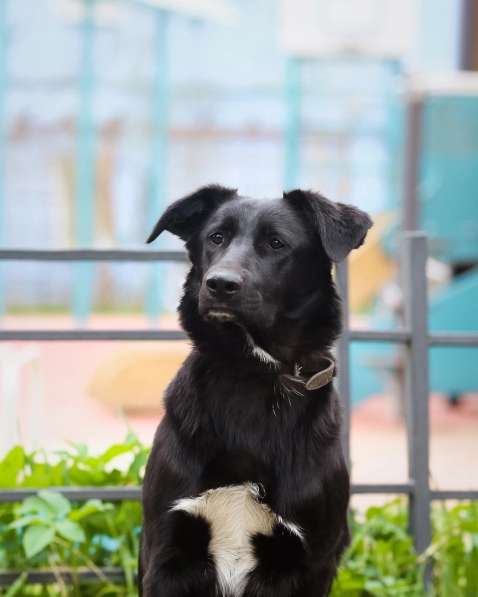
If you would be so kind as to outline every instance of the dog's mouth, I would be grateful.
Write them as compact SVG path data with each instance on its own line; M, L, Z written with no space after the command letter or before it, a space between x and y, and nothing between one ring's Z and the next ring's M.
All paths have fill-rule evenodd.
M206 318L210 321L223 322L232 322L237 320L236 314L232 311L227 309L217 308L213 308L208 310L206 314Z

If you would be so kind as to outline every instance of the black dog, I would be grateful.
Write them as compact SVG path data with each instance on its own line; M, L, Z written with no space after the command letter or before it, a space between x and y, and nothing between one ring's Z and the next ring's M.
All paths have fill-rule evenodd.
M353 249L361 245L372 222L366 214L350 206L333 203L318 194L296 190L277 200L261 201L238 196L235 190L210 185L172 204L157 223L148 241L152 242L164 229L184 239L192 263L179 309L182 324L193 342L193 350L166 392L166 414L157 431L144 480L144 527L140 559L140 594L147 597L317 597L328 595L342 553L348 541L347 512L349 497L349 478L340 443L340 407L331 383L334 366L329 351L340 330L340 305L332 277L332 262L342 260Z

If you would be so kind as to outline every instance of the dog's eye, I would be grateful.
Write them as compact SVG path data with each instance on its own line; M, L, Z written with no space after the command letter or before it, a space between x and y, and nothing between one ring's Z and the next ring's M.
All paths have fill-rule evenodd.
M280 239L276 238L272 238L269 242L270 246L274 249L279 249L284 247L284 244Z
M223 243L224 238L223 234L219 232L216 232L210 235L209 234L209 238L214 244L219 245Z

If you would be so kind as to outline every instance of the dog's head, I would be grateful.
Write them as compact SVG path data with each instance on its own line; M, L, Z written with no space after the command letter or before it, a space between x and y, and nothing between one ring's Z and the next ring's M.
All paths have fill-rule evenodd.
M369 216L357 208L332 202L318 194L299 190L292 191L275 200L258 200L239 196L235 190L209 185L170 205L158 222L148 240L152 242L164 229L185 240L192 266L185 288L185 295L180 308L183 325L196 341L218 334L222 336L235 333L233 328L240 328L262 345L280 341L284 344L305 343L301 336L322 331L324 348L333 341L339 328L338 302L331 275L332 263L343 260L351 250L361 245L371 224Z

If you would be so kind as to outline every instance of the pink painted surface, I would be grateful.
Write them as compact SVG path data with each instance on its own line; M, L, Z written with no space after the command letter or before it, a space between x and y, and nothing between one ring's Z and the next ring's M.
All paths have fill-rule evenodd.
M116 441L122 440L130 427L146 443L150 443L161 416L161 398L158 394L158 411L132 416L116 411L96 401L88 395L87 387L96 368L120 350L154 347L154 343L120 342L50 342L36 344L40 379L44 389L43 402L31 428L31 403L28 386L32 379L32 366L26 367L21 379L21 392L19 402L19 425L22 441L28 445L36 434L40 446L46 449L53 449L63 445L65 441L86 442L96 451ZM352 473L354 482L389 482L405 480L407 459L404 426L396 416L392 398L388 396L374 396L359 406L353 413L352 430ZM478 450L478 396L467 396L458 408L450 408L441 396L433 396L431 400L431 483L436 488L478 488L478 468L475 463ZM69 318L32 319L23 317L8 320L8 327L24 328L71 327L72 323ZM136 317L96 317L89 327L116 329L147 327L145 321ZM161 323L170 329L177 326L175 317ZM9 343L12 352L21 349L26 343ZM3 399L0 395L0 408Z

